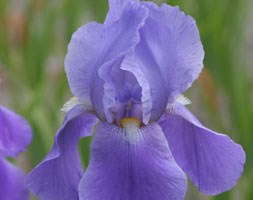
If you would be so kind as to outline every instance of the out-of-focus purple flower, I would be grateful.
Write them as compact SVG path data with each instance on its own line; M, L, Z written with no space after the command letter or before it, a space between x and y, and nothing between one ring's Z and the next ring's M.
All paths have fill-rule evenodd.
M73 34L65 61L65 68L72 93L76 97L67 103L63 109L67 112L63 125L56 134L54 146L48 155L30 174L28 180L31 190L43 200L72 200L76 199L85 200L179 200L184 198L187 184L185 172L201 192L212 195L218 194L232 188L242 173L245 160L245 155L241 146L233 142L228 136L214 132L204 127L190 112L185 106L188 102L181 94L190 87L193 82L198 76L203 66L204 53L195 21L189 16L180 11L178 7L172 7L164 4L159 7L153 3L135 0L109 0L110 9L103 24L92 22L80 28ZM91 145L91 159L88 167L84 173L79 159L78 144L79 139L94 134L94 139Z
M25 174L5 159L8 157L16 157L20 152L24 151L27 145L31 142L32 136L32 132L31 128L27 122L23 118L12 111L0 105L0 200L28 200L28 190L26 186L25 179Z

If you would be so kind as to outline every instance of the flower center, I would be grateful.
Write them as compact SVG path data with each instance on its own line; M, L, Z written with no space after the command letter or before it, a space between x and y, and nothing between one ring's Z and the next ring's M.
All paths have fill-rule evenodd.
M125 131L124 136L125 140L126 140L131 143L137 143L139 142L141 138L139 132L140 134L140 129L142 121L137 118L133 117L124 117L126 118L121 119L120 123L122 127Z
M128 117L121 119L121 121L120 122L122 127L125 128L127 133L133 133L137 132L141 125L141 121L137 118L133 117Z

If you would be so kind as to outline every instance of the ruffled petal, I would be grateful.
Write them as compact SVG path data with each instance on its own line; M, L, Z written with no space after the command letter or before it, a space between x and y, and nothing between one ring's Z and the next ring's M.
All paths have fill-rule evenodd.
M32 192L36 195L42 200L73 200L78 199L78 185L83 173L82 167L80 161L78 149L78 142L81 137L89 136L92 134L94 127L97 122L97 118L90 114L86 113L84 107L80 106L76 106L67 114L64 121L62 126L57 133L55 137L55 142L53 148L47 156L29 175L27 181L28 185Z
M7 161L2 158L0 158L0 199L3 200L28 200L28 189L26 188L25 179L25 174Z
M101 41L101 36L103 32L103 25L99 24L95 22L92 22L88 24L79 28L73 35L70 42L68 47L68 51L65 60L65 69L70 87L73 94L81 100L87 102L91 102L90 97L90 86L92 78L93 73L97 70L95 65L100 62L101 53L99 52L100 46L99 42Z
M103 96L107 95L106 91L113 91L114 87L110 82L109 78L111 69L116 63L120 62L122 58L138 41L138 29L142 26L147 15L147 10L138 4L133 2L129 2L123 12L120 20L112 24L107 25L103 25L96 23L91 23L80 28L74 33L68 48L68 52L65 61L65 68L72 93L80 99L87 101L91 101L97 113L101 119L104 119L104 107L108 107L107 102L108 97ZM111 93L110 94L115 96L115 94ZM101 91L106 90L105 93Z
M139 41L139 36L138 31L143 24L147 16L147 10L138 4L133 2L129 2L124 9L120 19L116 22L111 25L105 26L106 30L104 36L103 40L107 40L105 49L106 48L109 53L105 53L104 57L104 62L99 68L98 72L99 76L96 76L93 80L94 82L92 86L91 95L92 102L96 111L100 118L104 119L102 113L105 113L105 116L108 122L113 122L113 115L110 109L115 105L118 96L117 91L117 86L114 84L113 79L118 79L118 74L113 73L114 69L120 67L123 58ZM103 88L103 92L101 92L101 88ZM125 80L121 80L122 82Z
M17 114L7 108L0 106L0 155L6 156L10 156L15 157L19 153L23 151L24 151L27 146L31 141L32 137L32 130L30 126L24 118Z
M140 41L131 54L129 54L123 62L121 68L134 74L139 84L142 88L142 96L143 120L145 124L158 120L163 113L168 102L173 102L177 96L189 88L192 83L198 76L203 66L204 51L200 39L198 30L194 20L189 16L187 16L176 7L172 7L164 4L160 8L154 4L149 2L142 2L141 4L148 9L149 13L144 25L140 30Z
M80 200L86 200L90 199L95 200L138 200L142 199L149 200L180 200L184 198L186 187L186 176L175 162L171 154L165 137L160 127L155 123L142 128L135 132L129 132L123 129L107 123L101 123L98 127L93 141L91 147L91 159L87 170L82 178L79 186L80 196Z
M245 154L241 146L233 142L228 136L217 133L204 127L190 112L187 108L177 103L169 106L169 111L158 121L165 134L174 158L179 165L189 176L193 182L199 189L202 192L208 194L215 195L230 189L235 185L242 173L245 160Z
M149 16L145 22L145 26L141 29L141 44L145 51L149 56L149 64L152 60L153 65L144 65L149 73L151 71L151 67L155 67L159 71L166 89L170 102L174 101L175 97L176 97L190 87L193 82L198 76L203 66L204 53L197 26L195 20L191 17L184 14L184 12L180 11L178 7L174 7L164 4L160 7L150 2L142 2L143 5L149 9ZM143 57L139 56L143 63L144 63L147 56Z

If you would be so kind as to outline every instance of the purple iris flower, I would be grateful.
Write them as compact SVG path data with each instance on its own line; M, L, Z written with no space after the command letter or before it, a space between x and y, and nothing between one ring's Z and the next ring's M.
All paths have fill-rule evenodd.
M64 106L63 110L67 112L63 125L57 132L53 148L43 161L30 173L28 180L29 187L35 194L43 200L179 200L184 198L186 192L187 182L186 174L201 192L212 195L218 194L233 187L242 173L245 160L245 155L241 146L233 142L228 136L217 133L204 127L185 106L189 101L180 94L188 89L199 74L203 66L204 53L199 34L195 21L175 7L164 4L159 7L153 3L135 0L109 0L110 8L104 24L92 22L80 28L73 34L65 61L65 68L71 91L75 97ZM91 147L91 157L87 170L83 171L80 161L78 149L79 138L95 135Z
M26 186L25 179L25 174L9 162L5 157L16 157L20 152L24 151L27 145L31 142L32 136L32 132L31 128L27 122L23 118L12 111L0 105L0 200L28 200L28 190Z

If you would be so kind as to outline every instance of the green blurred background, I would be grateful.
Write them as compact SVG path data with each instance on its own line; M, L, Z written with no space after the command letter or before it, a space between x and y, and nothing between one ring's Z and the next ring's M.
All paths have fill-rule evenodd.
M0 103L11 108L26 117L33 127L34 133L33 143L29 147L27 152L21 154L15 163L28 172L43 159L52 146L54 134L60 126L64 114L59 111L61 107L71 96L64 71L64 59L69 41L73 32L80 26L92 20L103 22L108 9L107 0L0 0ZM215 197L206 196L200 193L189 183L187 194L187 199L191 200L206 199L237 200L253 200L253 194L253 102L253 91L252 87L253 69L253 15L251 11L253 7L253 1L247 0L171 0L157 1L158 4L166 2L172 5L179 5L182 10L196 19L204 46L205 52L205 67L200 77L186 94L193 102L189 107L205 125L217 131L226 133L243 146L247 155L247 161L243 176L232 190ZM88 164L90 138L80 141L80 150L84 166Z

